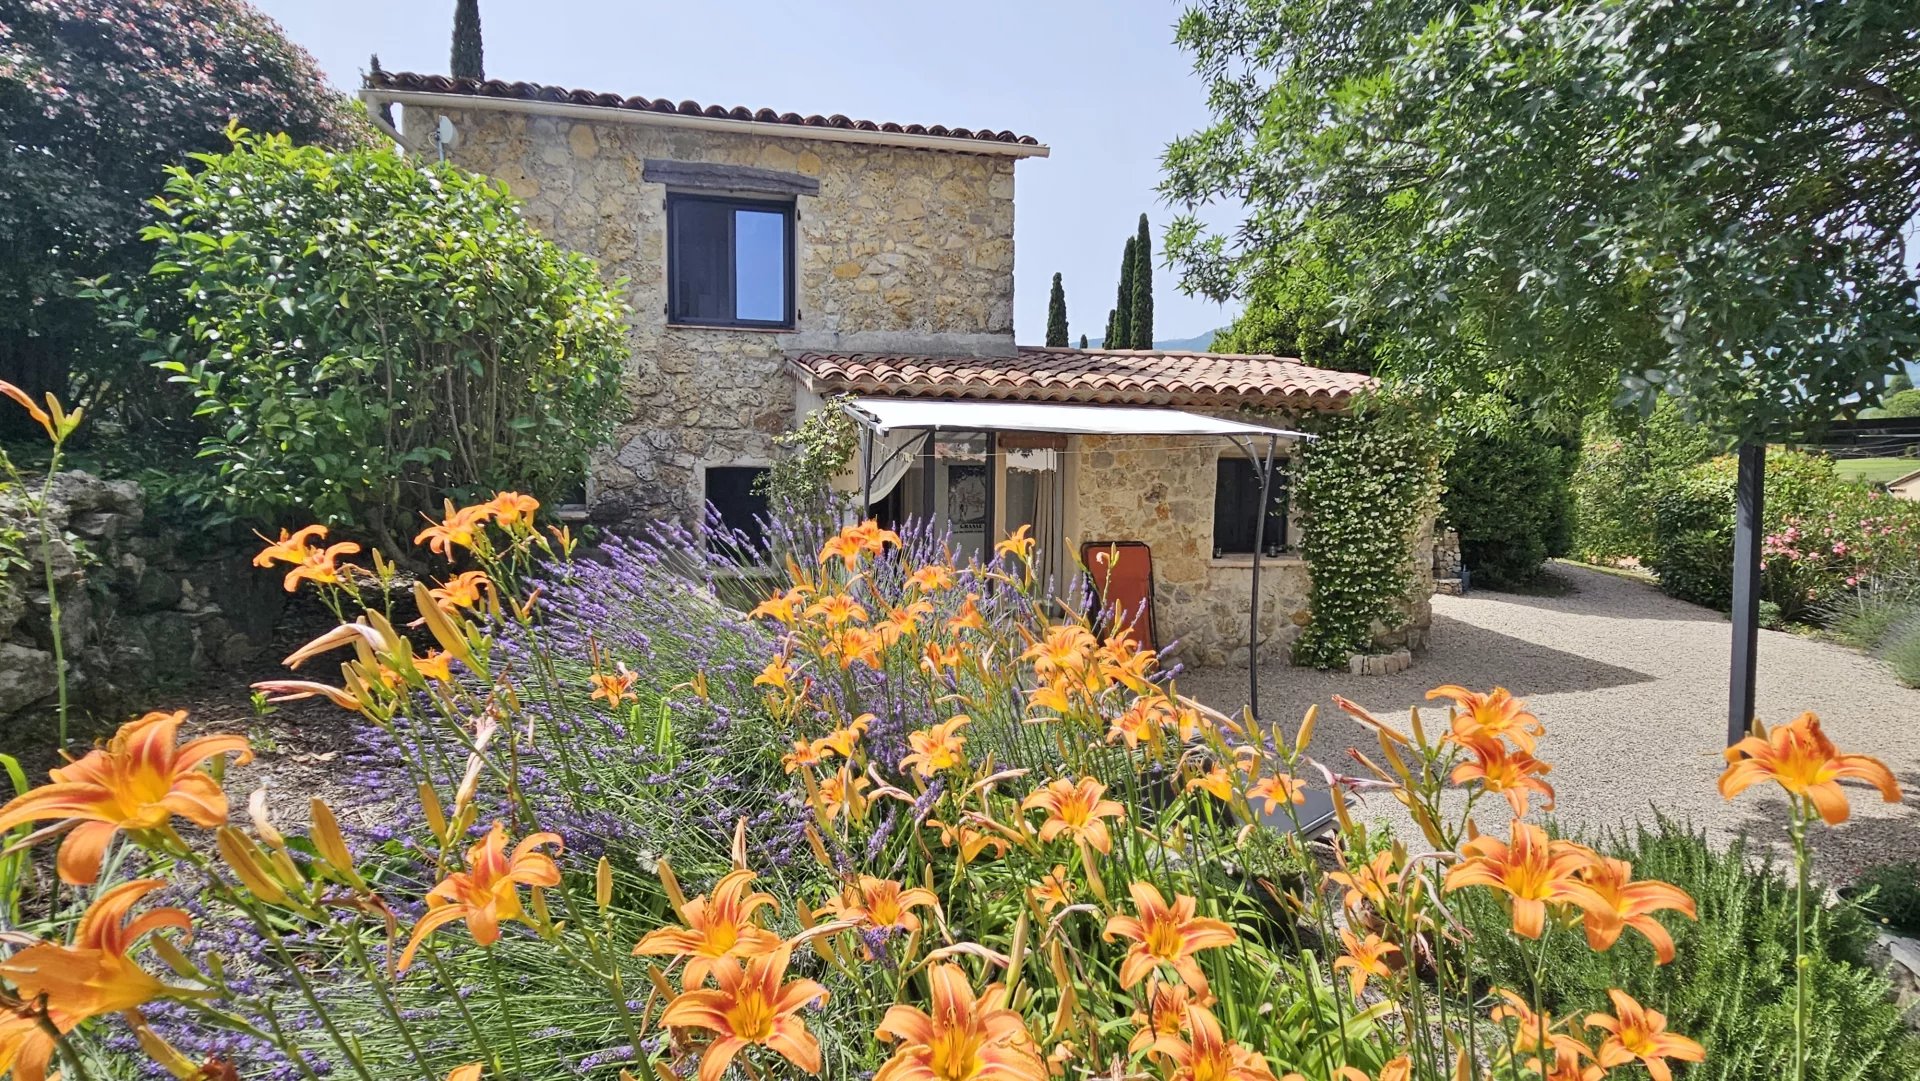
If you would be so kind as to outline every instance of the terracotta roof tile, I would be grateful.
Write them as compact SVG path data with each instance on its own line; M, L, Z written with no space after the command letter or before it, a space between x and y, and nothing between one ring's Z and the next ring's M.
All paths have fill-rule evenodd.
M364 85L370 89L464 95L586 105L620 109L817 128L831 128L1033 146L1040 146L1036 139L1009 131L856 120L837 114L826 117L735 106L703 105L692 100L674 101L565 88L526 82L483 81L401 72L380 72L367 75Z
M934 356L897 354L804 352L789 354L788 361L816 390L874 395L1212 407L1254 404L1339 408L1352 394L1376 385L1368 376L1311 367L1289 357L1141 350L1055 349L1020 347L1013 356Z

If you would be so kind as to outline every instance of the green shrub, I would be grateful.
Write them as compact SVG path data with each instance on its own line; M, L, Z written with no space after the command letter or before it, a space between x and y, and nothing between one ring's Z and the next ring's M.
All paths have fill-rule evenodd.
M1707 458L1712 452L1712 434L1688 420L1671 400L1662 398L1646 418L1605 413L1590 417L1584 428L1579 457L1570 485L1573 501L1574 555L1597 562L1630 557L1649 562L1654 554L1653 501L1681 471Z
M1542 986L1552 1013L1578 1016L1607 1007L1606 989L1620 987L1646 1005L1667 1014L1671 1028L1703 1043L1708 1059L1685 1074L1694 1081L1772 1081L1788 1075L1793 1042L1793 885L1740 841L1718 853L1698 833L1662 818L1656 828L1598 845L1603 852L1633 862L1635 877L1665 881L1686 890L1697 902L1699 919L1661 918L1678 946L1674 962L1655 967L1646 942L1630 931L1607 953L1592 953L1577 931L1556 931L1547 944ZM1813 970L1809 1081L1903 1081L1920 1075L1920 1040L1902 1026L1897 1009L1887 1000L1888 984L1865 960L1875 932L1855 907L1845 904L1815 912L1808 933ZM1508 916L1484 897L1472 897L1466 907L1477 955L1495 984L1524 989L1540 959L1538 950L1499 932Z
M1855 649L1872 650L1879 646L1894 626L1920 613L1920 582L1908 577L1877 577L1861 584L1858 589L1838 592L1819 607L1819 620L1832 638Z
M1884 416L1898 418L1920 417L1920 389L1910 388L1890 394L1882 401Z
M1904 686L1920 689L1920 615L1907 617L1889 628L1881 643L1879 656L1887 663L1896 679Z
M387 544L447 498L515 488L552 502L579 482L589 451L608 439L621 394L618 377L625 353L623 305L591 260L543 240L522 218L516 201L492 181L443 165L421 166L390 150L331 151L237 132L230 153L195 156L199 169L172 168L157 221L144 234L157 246L145 304L130 309L129 318L161 350L160 366L192 392L201 426L200 454L213 468L197 493L208 507L239 517L274 519L289 515L357 524Z
M1920 863L1910 860L1871 868L1845 892L1873 920L1901 934L1910 935L1920 934Z
M1501 418L1490 422L1487 428L1458 436L1446 467L1446 490L1443 500L1447 521L1460 534L1463 563L1472 571L1475 583L1497 588L1523 585L1537 581L1547 557L1567 554L1572 539L1572 501L1568 478L1577 453L1565 442L1520 420Z

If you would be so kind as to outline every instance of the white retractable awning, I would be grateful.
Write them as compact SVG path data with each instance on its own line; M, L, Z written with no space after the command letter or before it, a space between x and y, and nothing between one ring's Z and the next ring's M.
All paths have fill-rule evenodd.
M1036 402L886 398L859 398L845 403L850 413L866 426L882 434L902 430L987 431L1035 432L1061 434L1221 436L1231 438L1279 436L1313 438L1305 433L1167 408Z

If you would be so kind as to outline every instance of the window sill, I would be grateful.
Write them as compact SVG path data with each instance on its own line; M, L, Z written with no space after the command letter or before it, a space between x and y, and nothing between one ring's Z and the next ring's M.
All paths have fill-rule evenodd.
M692 324L668 322L665 329L679 331L709 331L766 334L791 334L797 332L795 327L776 327Z
M1239 554L1235 553L1209 559L1209 567L1221 569L1251 569L1253 562L1252 554ZM1277 556L1262 556L1260 566L1265 567L1287 565L1304 565L1305 559L1298 551L1289 551Z

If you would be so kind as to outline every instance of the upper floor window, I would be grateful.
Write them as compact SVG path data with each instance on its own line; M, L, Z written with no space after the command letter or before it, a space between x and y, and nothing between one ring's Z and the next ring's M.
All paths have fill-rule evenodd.
M793 207L791 203L670 194L667 201L668 233L669 322L702 325L784 328L793 326Z
M1255 549L1255 535L1259 522L1260 480L1258 462L1244 457L1224 456L1218 459L1214 513L1214 550L1216 555L1251 554ZM1287 549L1290 543L1288 520L1289 500L1287 461L1275 459L1269 492L1263 541L1266 554L1273 555Z

